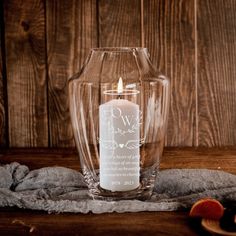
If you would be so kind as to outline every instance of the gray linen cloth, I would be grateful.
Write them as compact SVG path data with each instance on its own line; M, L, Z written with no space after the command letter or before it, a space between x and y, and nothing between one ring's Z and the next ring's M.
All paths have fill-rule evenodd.
M202 169L172 169L160 171L153 193L150 199L145 201L135 200L110 201L94 200L89 197L87 188L83 178L82 174L74 170L62 167L47 167L30 171L28 167L15 162L9 164L0 166L0 207L11 206L15 206L22 208L42 210L50 212L63 212L86 213L91 212L95 213L116 212L162 211L171 211L189 208L196 201L201 198L210 197L217 199L222 202L236 202L236 175L230 174L222 171Z

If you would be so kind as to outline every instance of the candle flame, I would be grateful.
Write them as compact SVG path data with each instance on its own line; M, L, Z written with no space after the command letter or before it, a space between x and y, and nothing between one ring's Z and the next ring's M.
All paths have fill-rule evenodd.
M121 94L123 91L123 81L121 77L120 76L118 83L118 87L117 91L118 89L118 94Z

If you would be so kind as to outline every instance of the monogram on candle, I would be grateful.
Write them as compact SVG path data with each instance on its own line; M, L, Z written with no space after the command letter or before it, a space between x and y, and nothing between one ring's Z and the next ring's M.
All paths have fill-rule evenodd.
M100 184L101 188L112 191L129 191L138 188L140 183L140 130L140 114L139 105L136 104L128 100L123 98L126 95L135 95L139 93L137 90L123 89L123 80L120 78L118 83L117 90L108 90L104 91L104 94L116 96L116 99L111 99L110 101L100 105L99 110L100 152Z

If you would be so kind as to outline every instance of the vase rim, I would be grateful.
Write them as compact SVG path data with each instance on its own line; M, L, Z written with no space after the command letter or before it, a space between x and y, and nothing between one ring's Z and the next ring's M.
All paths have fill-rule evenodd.
M91 48L91 51L100 52L131 52L135 50L138 51L145 51L148 49L144 47L94 47L96 48Z

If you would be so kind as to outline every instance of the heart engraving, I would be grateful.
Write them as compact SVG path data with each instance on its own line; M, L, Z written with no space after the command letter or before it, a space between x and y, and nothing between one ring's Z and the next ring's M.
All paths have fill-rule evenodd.
M119 147L122 148L124 147L124 144L119 144Z

